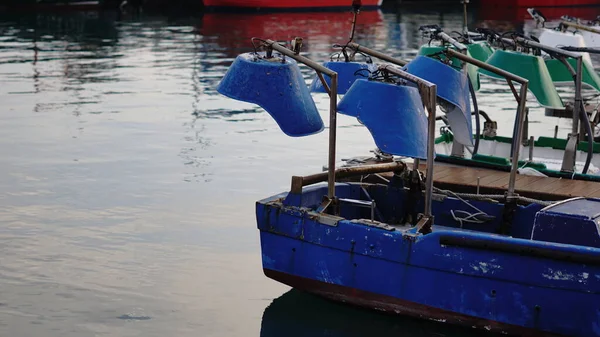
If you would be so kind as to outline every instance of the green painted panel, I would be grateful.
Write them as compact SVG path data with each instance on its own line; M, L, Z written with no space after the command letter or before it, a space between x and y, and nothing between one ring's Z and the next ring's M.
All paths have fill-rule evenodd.
M479 41L467 45L468 51L472 57L485 63L489 57L493 54L494 50L487 41Z
M547 67L542 57L511 51L497 50L487 61L487 63L529 80L529 85L528 89L532 92L538 101L543 106L558 109L563 109L564 105L553 83ZM496 78L503 78L486 70L480 69L479 72L488 76Z
M495 156L478 154L474 154L471 160L485 162L493 164L506 166L510 165L510 161L506 158L499 157Z
M547 59L545 62L547 67L549 71L553 82L567 82L573 84L573 79L570 73L563 63L556 59ZM583 59L582 76L582 82L587 84L600 92L600 77L595 71L593 67L590 63ZM576 70L576 60L572 58L568 58L567 60L571 65Z

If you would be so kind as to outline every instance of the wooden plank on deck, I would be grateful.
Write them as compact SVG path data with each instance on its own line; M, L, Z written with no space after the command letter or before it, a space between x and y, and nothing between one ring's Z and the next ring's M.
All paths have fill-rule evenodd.
M586 197L600 197L600 183L598 182L565 179L563 178L545 177L522 175L517 175L516 180L516 189L517 193L532 195L538 194L545 195L551 195L558 198L567 198L579 196ZM510 173L508 172L479 168L459 166L442 165L436 164L434 168L434 184L438 183L474 187L478 184L477 180L479 176L479 186L482 188L503 189L507 189L509 180ZM426 163L419 167L425 172Z

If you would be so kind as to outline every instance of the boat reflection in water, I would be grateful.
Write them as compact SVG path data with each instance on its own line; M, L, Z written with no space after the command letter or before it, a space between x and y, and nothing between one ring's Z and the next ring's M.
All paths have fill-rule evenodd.
M455 336L465 337L478 336L495 337L500 335L443 324L444 323L416 319L403 316L394 316L353 307L323 299L317 296L293 289L277 298L264 310L260 333L260 337L277 337L286 336L293 337L304 336L317 337L321 336L334 337L352 337L356 336L399 337Z
M309 53L321 50L325 53L329 53L331 45L349 37L352 21L352 17L347 10L338 12L296 12L274 13L204 13L202 20L201 27L198 27L199 32L205 39L204 43L216 43L226 55L233 57L252 48L250 41L252 37L262 38L266 37L280 41L289 41L298 36L304 37L303 53ZM385 33L382 13L378 10L366 10L361 12L356 28L356 39L360 41L364 38L372 40Z

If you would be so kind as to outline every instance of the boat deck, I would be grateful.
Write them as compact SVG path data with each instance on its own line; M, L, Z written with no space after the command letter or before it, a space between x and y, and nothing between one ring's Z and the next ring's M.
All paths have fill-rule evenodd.
M451 188L456 191L463 190L472 190L477 188L479 179L480 193L485 194L489 193L498 194L503 194L508 187L509 177L509 172L478 168L446 165L439 165L437 162L434 169L434 186L441 188ZM558 200L575 197L591 197L600 198L600 183L596 182L564 179L559 178L522 175L518 174L516 178L516 192L521 195L546 200ZM421 169L425 171L426 165L421 165Z

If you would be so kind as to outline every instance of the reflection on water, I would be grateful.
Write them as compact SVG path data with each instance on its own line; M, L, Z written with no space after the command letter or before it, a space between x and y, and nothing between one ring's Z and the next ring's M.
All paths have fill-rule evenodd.
M0 336L244 336L260 334L262 310L289 288L266 279L261 272L260 253L254 213L254 201L289 188L289 176L320 171L327 158L327 132L301 139L284 136L273 120L254 105L236 102L217 95L214 88L237 54L252 50L249 38L254 36L285 40L304 35L307 55L318 61L328 60L333 43L344 42L350 32L350 13L210 14L177 18L148 14L135 18L108 12L73 12L69 13L0 14L0 99L3 108L0 117L0 240ZM332 329L344 336L356 335L360 321L384 335L389 331L412 335L453 333L439 326L350 309L287 293L264 311L263 334L271 328L283 336L301 330L297 317L308 313L310 334L325 335ZM414 57L421 42L417 27L422 24L438 24L449 30L461 30L461 8L433 12L411 8L397 12L362 11L357 29L357 41L406 59ZM366 154L375 146L366 129L350 116L338 116L339 158ZM495 113L503 134L510 134L516 105L509 104L513 96L503 85L486 83L479 103L489 114ZM540 109L532 106L530 118L539 130L552 132L555 121L546 122ZM314 95L325 121L328 104L325 95ZM300 303L297 308L272 310L289 297ZM468 19L473 23L482 21L474 10ZM346 330L342 317L353 316ZM312 315L325 307L328 315ZM302 68L308 82L313 74ZM569 125L560 126L568 133Z
M321 337L351 337L366 336L389 337L393 336L414 337L433 337L446 336L450 337L499 336L495 334L485 333L471 329L445 325L441 323L413 319L401 316L394 316L382 314L328 301L307 293L292 289L277 298L264 310L260 334L261 337L274 337L283 336L298 337L302 336Z

